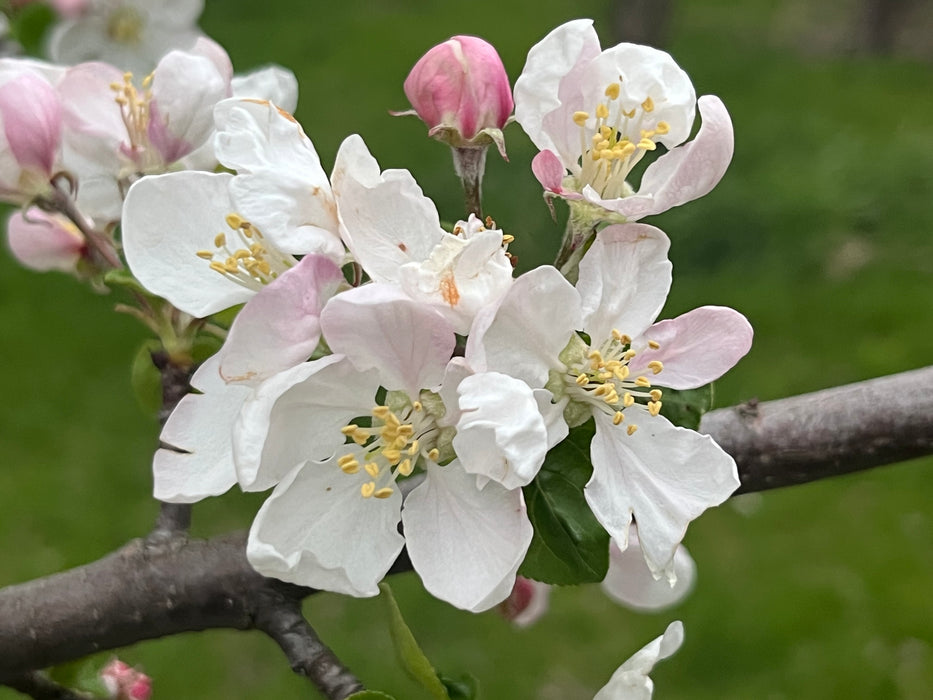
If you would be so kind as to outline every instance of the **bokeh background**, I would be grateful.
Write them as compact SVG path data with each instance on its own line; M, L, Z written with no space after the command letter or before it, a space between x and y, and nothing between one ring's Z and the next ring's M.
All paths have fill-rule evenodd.
M728 304L746 313L757 331L753 351L717 387L717 405L776 398L923 366L933 361L933 110L932 23L924 3L898 2L892 25L879 18L877 2L784 0L632 2L480 0L432 4L403 0L314 3L297 0L208 0L201 27L227 48L238 71L273 61L294 69L301 85L298 116L329 169L342 137L360 132L383 167L409 167L449 221L462 216L461 197L446 148L424 138L425 127L414 118L391 118L387 110L407 108L401 85L411 65L427 48L457 33L479 34L497 46L513 81L520 73L528 48L557 24L576 17L593 17L604 44L648 36L671 52L702 93L721 95L735 119L735 161L721 184L706 198L651 220L670 234L676 281L664 316L704 304ZM428 596L413 573L392 579L400 604L429 657L445 674L473 673L486 700L589 699L622 661L678 618L685 622L686 641L680 652L654 672L658 698L931 698L933 690L933 459L734 500L697 520L685 539L700 568L697 589L678 609L655 615L634 614L611 603L594 585L555 590L549 615L529 630L515 630L495 614L464 614ZM129 362L147 334L132 319L111 312L113 298L94 294L63 275L28 273L0 256L0 586L87 563L148 530L156 514L148 467L158 432L155 420L138 410L129 382ZM138 644L119 655L155 677L155 698L315 698L306 681L293 675L276 647L259 633L215 631ZM509 234L523 271L552 259L567 210L552 222L528 167L534 150L517 125L507 129L509 164L490 154L484 207ZM320 595L308 600L305 613L321 635L369 686L410 700L426 697L396 668L381 602ZM247 526L263 497L233 493L195 506L194 534L204 536ZM893 396L879 395L863 410L882 413Z

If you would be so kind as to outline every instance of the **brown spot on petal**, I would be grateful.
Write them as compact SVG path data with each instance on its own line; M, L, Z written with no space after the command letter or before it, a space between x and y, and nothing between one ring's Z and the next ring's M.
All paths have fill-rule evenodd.
M397 247L403 252L407 252L407 246L403 243L398 243Z
M442 297L452 308L459 303L460 295L456 285L452 271L448 271L440 280L440 289Z

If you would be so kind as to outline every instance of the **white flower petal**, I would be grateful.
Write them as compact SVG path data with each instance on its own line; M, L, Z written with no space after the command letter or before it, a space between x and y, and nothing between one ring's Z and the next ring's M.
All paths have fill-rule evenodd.
M277 65L270 65L238 76L234 76L231 83L233 97L267 100L289 113L293 114L297 106L298 98L298 84L297 79L291 70Z
M369 152L360 136L351 134L340 146L332 175L333 190L338 204L341 236L353 255L372 279L378 282L399 282L399 269L407 262L420 262L426 260L445 234L441 228L436 208L431 200L424 196L421 189L407 170L390 170L380 173L379 165Z
M596 412L596 433L591 445L591 455L594 472L584 491L586 499L596 517L623 550L627 546L629 529L633 516L637 520L639 540L649 568L654 575L666 574L669 581L673 578L673 557L678 544L683 540L688 524L708 508L723 503L740 484L734 460L707 436L673 425L662 416L651 417L645 414L643 421L625 421L639 426L632 436L622 427L613 425L611 416Z
M610 542L609 570L601 585L604 593L619 604L639 612L656 612L670 608L682 602L692 591L696 577L696 564L685 548L680 544L675 551L673 564L676 581L673 585L666 579L656 579L647 566L637 536L637 526L630 530L628 547L622 552L614 541Z
M452 327L439 313L409 298L396 287L383 284L367 284L336 295L325 307L321 316L321 324L326 342L334 352L344 354L359 370L378 369L382 386L390 390L402 389L411 397L416 397L422 389L434 389L442 383L446 366L457 342Z
M644 374L652 377L648 362L659 361L664 365L662 371L653 381L662 386L680 390L697 388L717 379L734 366L750 350L753 334L752 327L743 315L729 307L703 306L672 319L660 321L647 329L641 338L633 339L632 348L639 352L628 364L633 375ZM657 343L660 347L653 349L647 345L649 340Z
M487 610L506 598L513 587L517 570L532 539L533 531L526 515L520 489L508 490L491 481L480 491L474 477L465 473L456 460L442 468L429 462L426 481L413 490L405 500L402 517L408 552L415 569L423 580L426 589L434 595L460 608L476 612Z
M521 381L500 373L488 372L473 375L464 379L458 386L460 418L456 425L457 431L453 439L453 447L466 473L486 476L508 489L516 489L530 483L542 465L548 448L548 434L544 419L539 411L536 399L528 385Z
M247 557L255 569L262 574L305 586L361 597L378 595L378 585L401 551L404 541L397 530L402 497L398 491L383 499L361 497L360 487L366 478L365 472L349 476L341 471L335 459L322 464L312 463L298 467L281 482L260 510L251 529L247 549Z
M256 294L238 314L220 351L221 374L226 381L255 383L308 359L320 341L320 312L326 302L344 281L341 270L325 256L307 255L295 267L288 270Z
M228 194L230 175L186 171L142 178L131 187L125 201L122 225L122 240L127 261L134 275L151 292L163 297L183 311L197 317L203 317L248 300L255 293L211 269L208 262L195 255L198 250L214 250L214 238L218 232L229 230L224 217L234 210Z
M659 661L668 658L678 650L683 642L684 635L682 622L674 621L666 629L662 636L658 637L640 650L615 671L609 682L594 696L594 700L651 700L654 684L648 675Z
M584 328L596 346L610 337L613 329L633 337L642 333L654 320L666 301L672 278L672 267L667 258L669 243L667 236L657 228L643 224L611 225L598 233L593 244L580 263L577 289L582 299Z
M168 418L160 436L160 442L177 449L161 448L156 451L153 462L154 497L160 501L189 503L226 492L237 481L232 452L232 430L240 407L251 391L249 387L224 383L218 374L219 358L215 355L203 363L191 380L192 386L204 393L185 395Z
M353 418L369 414L380 382L374 372L361 373L341 355L330 355L315 361L302 364L273 376L261 384L243 405L234 430L234 455L240 487L248 491L264 490L275 484L297 465L307 460L322 461L330 458L345 439L340 430Z
M490 307L479 313L469 336L465 355L469 363L476 369L502 372L525 382L532 388L542 388L547 381L549 370L561 368L558 356L570 340L572 333L580 327L582 319L579 294L554 267L543 266L518 277L497 307Z

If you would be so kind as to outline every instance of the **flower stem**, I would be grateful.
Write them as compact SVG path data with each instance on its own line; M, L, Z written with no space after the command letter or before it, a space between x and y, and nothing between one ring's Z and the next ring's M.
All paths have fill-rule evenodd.
M105 234L89 226L87 220L77 208L71 192L65 191L57 180L53 180L51 194L44 196L35 203L41 208L59 213L65 216L75 225L85 238L92 255L93 263L103 271L110 269L122 269L124 266L118 255L111 239Z
M463 184L467 214L473 213L482 220L481 187L485 167L486 147L474 148L462 148L452 147L452 151L455 169Z

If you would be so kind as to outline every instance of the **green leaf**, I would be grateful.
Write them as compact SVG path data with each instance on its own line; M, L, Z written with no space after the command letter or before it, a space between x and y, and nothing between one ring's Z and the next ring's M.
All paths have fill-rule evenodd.
M451 677L444 674L440 674L439 678L446 688L451 700L475 700L478 694L479 685L477 680L474 676L467 674L462 674L456 677Z
M550 584L567 585L600 581L605 577L608 566L609 536L593 515L583 495L583 488L593 473L589 455L589 446L595 431L595 425L592 419L582 425L572 429L568 437L549 452L541 469L534 481L523 489L529 518L534 528L534 536L525 559L519 571L521 575Z
M694 430L698 428L703 414L712 408L714 396L712 383L696 389L684 390L663 389L661 414L676 425Z
M380 589L388 610L390 619L390 631L399 659L408 675L426 689L437 700L451 700L447 691L430 662L421 649L408 626L405 622L389 585L384 582L379 584Z
M148 415L157 416L162 405L162 395L161 374L152 361L151 352L161 349L161 344L155 340L147 340L138 348L131 365L131 384L138 403L143 411Z
M11 29L13 35L23 47L25 54L39 55L44 51L44 38L50 26L56 19L55 13L52 8L45 4L36 3L24 6L16 15L12 24Z
M395 700L394 696L389 695L379 691L369 690L363 690L346 697L346 700Z

